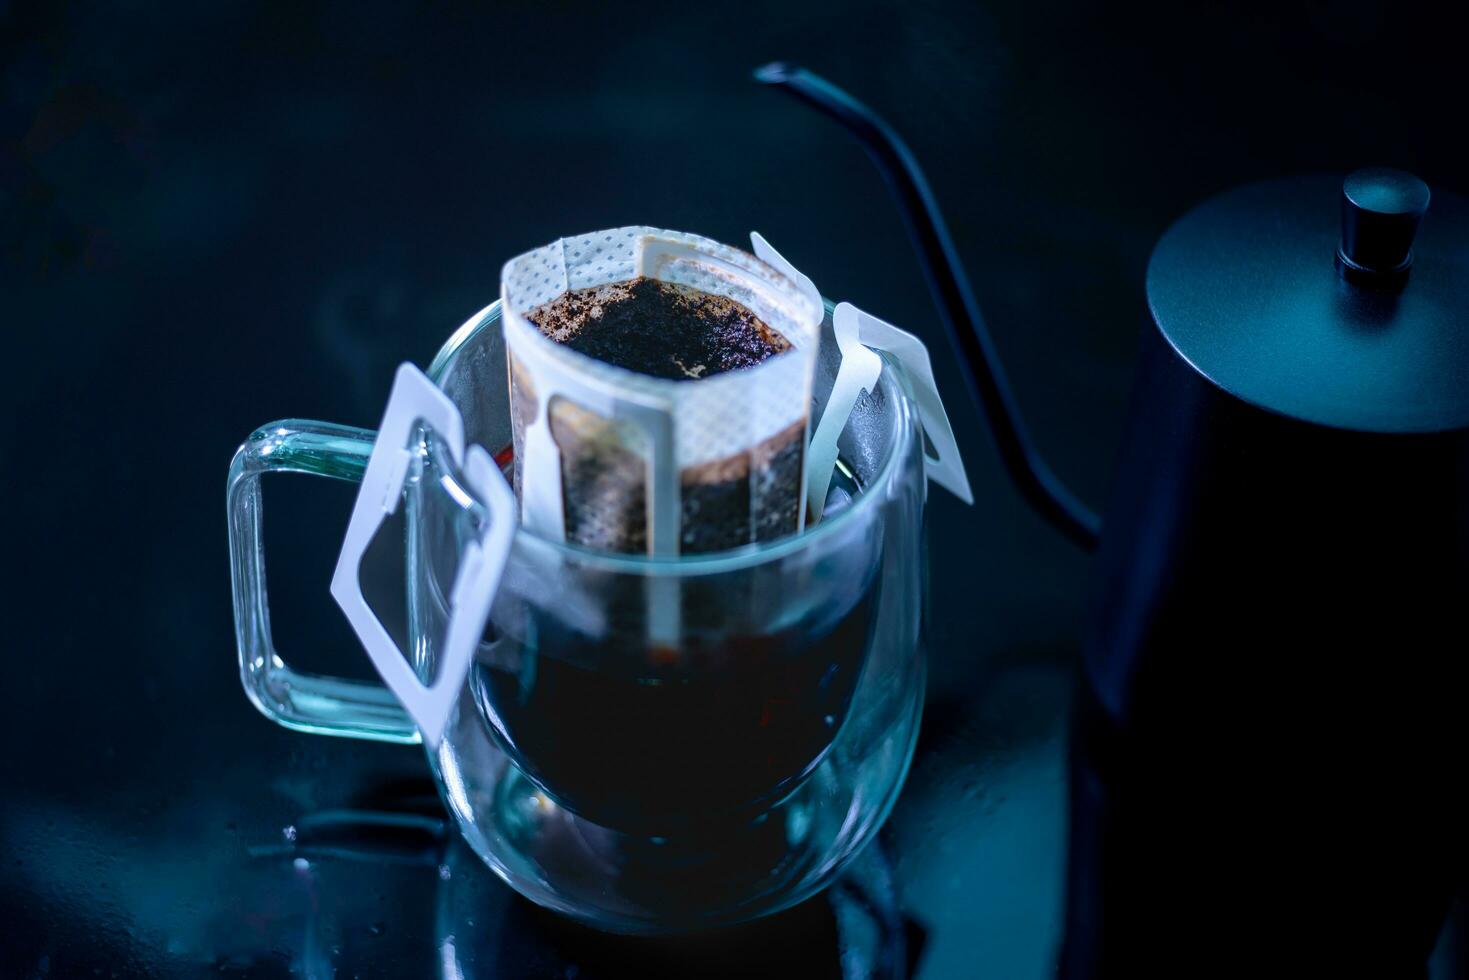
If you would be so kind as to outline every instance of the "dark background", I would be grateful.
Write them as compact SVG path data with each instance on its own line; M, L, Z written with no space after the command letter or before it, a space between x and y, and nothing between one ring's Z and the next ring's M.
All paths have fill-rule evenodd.
M8 457L3 466L6 656L0 710L0 975L413 975L434 970L433 869L345 860L293 878L267 851L301 815L423 786L426 770L415 750L292 735L259 718L238 689L232 637L223 490L231 450L256 425L286 415L374 425L398 362L426 364L449 331L495 296L504 259L561 235L637 222L688 230L740 244L757 228L834 299L850 299L929 340L978 500L970 510L938 491L931 502L931 697L919 758L884 840L922 976L1043 977L1058 937L1064 818L1064 711L1086 614L1089 563L1029 513L1008 486L950 360L896 213L862 153L836 128L748 79L758 63L793 59L840 83L893 119L927 167L1036 437L1058 472L1091 502L1103 500L1122 426L1151 243L1191 203L1250 178L1388 163L1465 192L1464 41L1454 25L1397 4L1170 4L1126 10L1081 2L625 4L19 4L0 1L0 312ZM325 590L352 492L320 481L268 481L270 573L278 644L297 666L363 674L365 661Z

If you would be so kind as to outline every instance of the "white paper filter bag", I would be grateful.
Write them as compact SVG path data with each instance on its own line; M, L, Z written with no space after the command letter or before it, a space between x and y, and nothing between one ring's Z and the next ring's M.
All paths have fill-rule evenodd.
M524 524L540 535L600 549L663 556L718 550L798 532L805 524L805 458L815 365L823 308L813 289L747 252L698 236L639 225L564 238L511 260L502 272L503 321L509 362L516 484ZM695 379L661 379L598 360L547 337L528 315L567 292L627 282L640 277L691 288L740 303L792 345L753 366Z

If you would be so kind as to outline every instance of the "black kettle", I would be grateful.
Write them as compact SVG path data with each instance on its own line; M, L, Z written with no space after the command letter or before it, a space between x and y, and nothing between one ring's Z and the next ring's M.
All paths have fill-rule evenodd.
M1105 523L1084 507L1054 477L1028 439L934 199L912 155L888 125L841 90L800 69L776 63L756 74L851 129L882 172L902 209L940 312L1006 466L1022 495L1070 541L1099 551L1095 609L1072 732L1070 838L1062 977L1328 976L1421 977L1469 861L1469 387L1469 202L1395 170L1252 183L1209 200L1178 220L1155 247L1146 278L1150 312L1126 438Z

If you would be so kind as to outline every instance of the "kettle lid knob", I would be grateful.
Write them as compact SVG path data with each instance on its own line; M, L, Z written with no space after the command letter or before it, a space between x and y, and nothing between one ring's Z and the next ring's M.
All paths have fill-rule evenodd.
M1413 262L1412 244L1430 200L1430 189L1421 179L1405 171L1383 167L1370 167L1355 171L1344 179L1341 196L1341 236L1336 258L1337 265L1344 277L1393 280L1405 275Z

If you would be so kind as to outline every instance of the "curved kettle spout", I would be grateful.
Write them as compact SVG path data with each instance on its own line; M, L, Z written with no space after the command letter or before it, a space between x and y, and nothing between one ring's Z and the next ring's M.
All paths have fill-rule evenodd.
M844 125L860 142L883 175L905 219L952 346L959 352L969 388L989 425L1005 467L1024 499L1069 540L1086 550L1095 550L1100 534L1100 520L1061 483L1032 444L938 207L918 164L908 148L888 124L845 91L802 68L774 62L755 70L756 79L785 91Z

